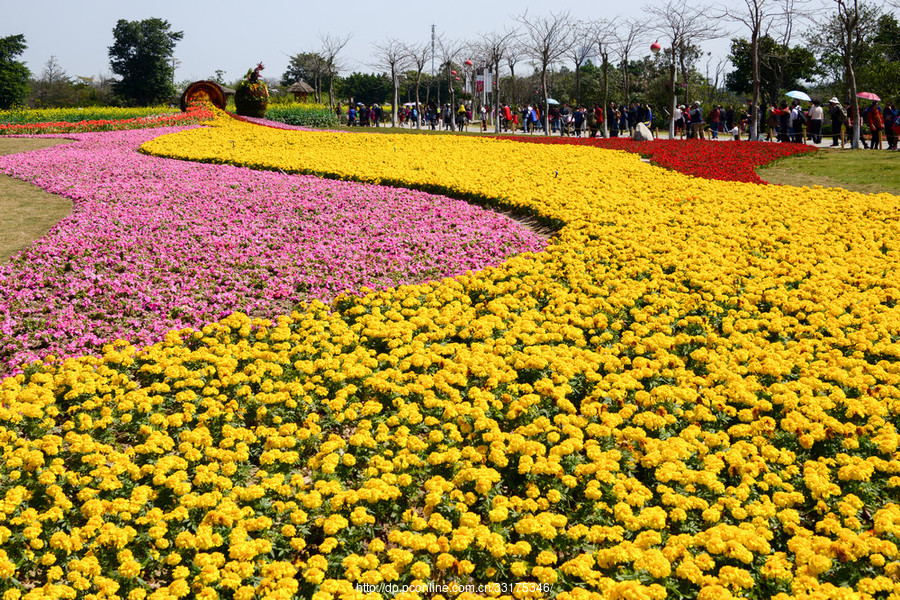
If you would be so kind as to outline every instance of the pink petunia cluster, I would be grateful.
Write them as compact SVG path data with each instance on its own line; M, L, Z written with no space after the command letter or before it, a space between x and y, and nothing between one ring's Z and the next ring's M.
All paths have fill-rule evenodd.
M237 311L272 318L315 298L328 302L341 293L437 279L497 264L515 253L542 250L547 240L505 217L456 200L414 191L219 165L189 163L142 155L137 148L162 130L73 134L74 143L0 158L0 170L73 200L74 212L0 269L0 373L24 362L52 354L61 357L93 353L103 344L122 338L138 345L156 342L170 329L201 326Z

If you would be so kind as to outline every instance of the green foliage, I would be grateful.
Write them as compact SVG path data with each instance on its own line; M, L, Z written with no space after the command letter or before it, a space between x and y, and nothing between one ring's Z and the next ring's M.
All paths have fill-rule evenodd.
M0 109L8 109L17 104L21 103L27 98L29 91L29 79L31 74L25 64L15 59L25 51L26 47L24 35L20 34L0 38Z
M327 90L329 83L329 76L325 59L317 53L302 53L291 56L287 70L282 74L281 85L286 88L301 80L305 82L318 91Z
M801 82L809 80L817 74L817 63L815 55L805 46L785 47L770 36L762 36L759 40L759 57L761 102L765 105L772 105L782 98L783 92L804 87ZM752 49L750 40L733 38L729 58L735 69L726 75L726 89L739 94L751 94L753 89Z
M387 102L393 93L393 89L390 78L384 74L378 74L354 72L347 77L336 82L336 96L340 98L351 99L355 102L362 102L368 105L375 103L381 104Z
M122 78L113 84L113 89L116 94L130 103L144 106L169 100L175 95L173 80L174 69L171 62L176 42L182 39L184 33L170 31L170 25L167 21L156 18L152 18L139 21L118 20L113 32L115 42L109 49L110 64L113 72Z
M269 108L266 113L266 118L291 125L321 128L334 127L338 126L338 118L335 112L325 105L317 104L296 103L284 104L280 103Z
M900 46L897 41L900 34L900 26L895 15L886 13L880 5L860 2L858 13L859 20L852 46L852 63L858 90L874 92L885 98L893 98L900 94L900 69L896 63L900 58ZM822 66L824 75L830 79L830 84L837 88L836 95L845 95L849 87L843 53L844 47L841 42L841 25L836 11L823 27L807 37L807 42Z

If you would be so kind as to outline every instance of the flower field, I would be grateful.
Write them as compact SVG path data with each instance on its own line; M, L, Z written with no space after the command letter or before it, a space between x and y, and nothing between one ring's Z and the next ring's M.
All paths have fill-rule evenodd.
M102 345L121 338L143 345L158 341L168 330L207 324L235 311L272 318L314 299L329 301L342 292L444 277L498 263L511 254L542 249L546 241L508 219L460 201L421 193L221 166L163 160L136 152L139 145L161 133L153 130L74 135L78 142L24 155L0 157L0 170L74 200L75 213L0 269L0 364L8 368L49 355L67 357L99 351Z
M6 598L363 598L370 584L472 587L400 592L395 598L551 597L563 599L900 598L900 365L900 230L898 197L698 179L644 164L635 155L576 145L544 145L451 136L368 135L280 130L220 117L208 127L189 129L143 142L149 154L272 171L298 172L447 193L528 213L562 228L541 253L517 255L500 265L450 278L338 298L270 321L234 314L202 328L175 330L143 350L123 342L109 345L103 355L33 367L0 383L0 586Z
M186 112L158 109L111 108L81 109L58 109L11 111L0 111L0 135L22 135L57 134L127 130L191 125L211 119L214 113L202 106L192 106Z
M573 144L638 153L648 158L655 164L687 174L712 180L764 183L755 172L755 167L789 156L815 152L814 147L801 144L756 142L710 143L697 139L679 140L659 139L637 142L630 138L621 137L611 138L595 138L504 136L499 139L546 144Z

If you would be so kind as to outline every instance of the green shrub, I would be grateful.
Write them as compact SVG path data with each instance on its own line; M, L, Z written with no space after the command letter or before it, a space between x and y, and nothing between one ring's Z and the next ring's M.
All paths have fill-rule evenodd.
M337 114L326 105L303 103L290 103L286 104L270 105L266 113L266 118L291 125L322 128L335 127L339 124Z

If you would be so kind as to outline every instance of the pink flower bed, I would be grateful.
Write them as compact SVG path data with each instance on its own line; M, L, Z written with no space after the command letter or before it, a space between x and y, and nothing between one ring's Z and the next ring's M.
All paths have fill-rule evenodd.
M236 311L273 318L312 298L329 301L342 292L436 279L496 264L515 253L542 250L545 240L507 218L460 201L419 192L218 165L187 163L138 154L139 144L161 133L160 129L71 135L77 142L28 153L0 157L0 170L73 200L75 212L0 269L0 372L46 355L69 356L94 352L103 344L121 338L136 344L153 343L172 328L197 327Z

